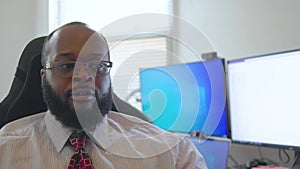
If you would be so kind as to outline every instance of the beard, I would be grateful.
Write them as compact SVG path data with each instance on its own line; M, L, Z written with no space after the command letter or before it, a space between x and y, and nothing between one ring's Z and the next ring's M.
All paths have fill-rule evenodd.
M98 122L101 122L103 117L111 110L112 104L111 83L109 87L108 93L104 94L100 94L99 92L95 91L96 102L93 106L93 108L82 111L76 111L76 106L72 107L68 104L67 96L70 95L71 91L67 92L64 96L65 100L61 99L59 95L55 93L48 81L45 77L42 81L42 90L44 99L50 111L61 124L65 127L73 129L84 129L93 130Z

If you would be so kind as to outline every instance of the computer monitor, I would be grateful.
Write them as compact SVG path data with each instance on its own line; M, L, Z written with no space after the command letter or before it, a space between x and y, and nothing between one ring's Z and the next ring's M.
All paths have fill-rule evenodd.
M152 68L148 68L140 70L140 82L142 105L142 109L144 114L151 119L154 124L163 129L174 132L184 133L188 133L192 131L202 131L204 134L223 137L227 137L226 97L225 96L225 77L223 59L215 59L215 60L182 64L171 65L167 66Z
M252 57L227 61L228 94L229 102L229 109L231 136L232 141L238 143L280 147L300 150L300 122L299 124L300 115L300 50L293 51L289 51Z
M203 156L207 165L208 169L225 169L227 168L227 164L231 141L228 139L223 139L213 138L205 140L200 140L202 139L196 138L191 137L187 139L189 139L192 141L198 150Z

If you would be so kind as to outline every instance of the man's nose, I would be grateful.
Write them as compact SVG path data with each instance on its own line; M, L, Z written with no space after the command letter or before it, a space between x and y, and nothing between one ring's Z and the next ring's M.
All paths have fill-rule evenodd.
M73 72L73 81L85 81L92 80L94 75L91 74L88 69L88 64L77 64L74 69Z

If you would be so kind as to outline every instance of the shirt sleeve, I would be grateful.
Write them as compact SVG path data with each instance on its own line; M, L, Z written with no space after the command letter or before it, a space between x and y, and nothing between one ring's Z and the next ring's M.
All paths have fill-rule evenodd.
M180 142L179 146L177 162L176 168L179 169L207 169L207 166L205 161L202 155L191 141L187 139L184 139Z

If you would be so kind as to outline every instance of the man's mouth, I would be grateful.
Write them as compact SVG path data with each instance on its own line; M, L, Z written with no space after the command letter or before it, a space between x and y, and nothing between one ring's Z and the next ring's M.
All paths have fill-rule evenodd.
M73 101L80 102L88 102L92 100L95 100L95 91L91 89L87 89L79 88L81 89L76 89L71 91L69 98L73 100Z

